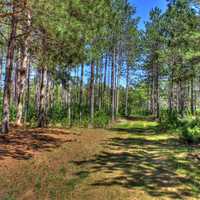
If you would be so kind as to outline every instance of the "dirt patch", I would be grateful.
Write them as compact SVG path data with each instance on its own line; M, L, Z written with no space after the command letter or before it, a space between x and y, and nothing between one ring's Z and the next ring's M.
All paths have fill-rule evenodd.
M0 199L49 199L44 196L52 192L51 183L58 181L54 184L60 184L59 188L61 188L70 177L74 177L75 169L70 165L71 160L88 159L98 151L98 148L107 136L106 134L101 133L101 129L97 132L93 130L81 129L72 130L58 129L15 129L8 135L0 138ZM55 181L56 177L60 177L64 181L58 180ZM82 177L84 173L80 173L80 177ZM68 174L65 177L62 173ZM39 197L36 195L40 192ZM48 181L50 185L48 189ZM78 182L78 177L75 182ZM71 182L69 182L69 188L70 186Z
M1 172L5 170L7 171L11 170L16 167L17 167L26 161L36 158L38 159L46 152L51 152L68 143L76 143L80 144L80 142L85 143L82 141L87 141L87 145L91 145L94 141L102 138L102 136L98 134L93 138L90 134L95 134L95 130L89 130L85 129L79 130L75 130L71 129L69 130L53 128L49 129L41 129L37 128L31 129L22 129L16 128L11 130L9 134L4 136L0 135L0 170ZM73 150L76 151L76 149Z
M28 160L32 158L41 154L46 151L51 151L56 148L60 147L63 144L69 142L75 142L78 138L75 132L72 132L60 129L16 129L16 128L11 130L9 134L4 136L0 135L0 169L5 168L13 168L15 164L19 161Z

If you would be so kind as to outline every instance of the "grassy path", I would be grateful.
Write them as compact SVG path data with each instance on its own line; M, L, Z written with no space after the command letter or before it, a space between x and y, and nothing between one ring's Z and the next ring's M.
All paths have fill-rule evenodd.
M0 199L7 200L12 200L17 199L24 200L32 199L43 200L47 199L64 200L149 200L162 200L173 199L196 200L200 199L200 159L196 156L200 151L200 146L190 147L181 142L175 135L164 133L159 133L156 122L140 121L124 121L119 122L112 130L79 130L78 133L71 136L73 142L63 144L59 147L49 152L43 152L41 156L19 162L16 168L8 173L0 171Z

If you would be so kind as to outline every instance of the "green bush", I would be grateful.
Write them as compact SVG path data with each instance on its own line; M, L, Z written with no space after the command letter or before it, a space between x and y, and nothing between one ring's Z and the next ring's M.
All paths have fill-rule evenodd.
M196 116L187 115L182 119L180 119L181 125L180 131L181 133L181 137L185 140L190 143L199 143L200 141L200 117Z
M171 111L171 112L168 110L162 110L160 114L160 120L161 128L168 129L175 129L179 128L180 124L179 117L180 117L177 111Z
M161 111L160 120L161 128L168 129L166 130L171 130L175 131L179 133L181 138L189 143L199 143L200 141L200 115L198 114L195 115L195 116L188 112L183 116L181 115L177 112L176 111L170 112L166 110L165 111Z
M36 109L34 105L35 104L30 104L29 107L27 115L27 122L29 122L31 126L34 126L37 122L37 114Z
M88 117L83 117L85 118L82 118L80 125L82 127L88 127L89 121L90 121Z
M68 114L67 109L62 107L58 104L56 104L51 108L49 110L48 115L48 119L50 123L50 124L55 125L59 124L63 126L64 126L64 127L69 125Z
M94 120L94 127L99 128L104 128L108 125L109 121L109 117L105 112L99 111L95 113Z

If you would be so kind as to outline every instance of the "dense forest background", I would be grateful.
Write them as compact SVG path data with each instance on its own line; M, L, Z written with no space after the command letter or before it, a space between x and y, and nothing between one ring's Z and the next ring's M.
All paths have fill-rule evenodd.
M61 1L57 0L0 0L0 75L1 79L0 96L0 102L2 126L2 133L8 133L10 121L19 126L29 124L33 126L44 127L51 125L71 126L73 125L84 126L103 127L114 121L120 116L143 115L151 115L156 119L160 120L164 125L177 127L181 123L186 123L187 127L194 128L192 133L200 132L200 120L197 119L200 114L200 28L199 1L183 0L168 0L168 7L164 13L157 7L150 12L150 20L146 22L144 31L138 28L139 19L136 15L136 9L126 0L65 0ZM186 115L187 121L183 122ZM187 124L192 121L192 125Z

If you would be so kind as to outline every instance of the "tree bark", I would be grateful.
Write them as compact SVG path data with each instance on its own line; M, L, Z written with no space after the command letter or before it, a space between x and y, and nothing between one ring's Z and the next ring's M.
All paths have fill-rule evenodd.
M182 86L184 86L184 84L182 80L179 80L179 84L178 97L178 110L181 115L183 115L183 113L185 109L185 93L184 89L186 89Z
M169 90L169 110L171 114L174 108L174 91L173 93L174 86L174 82L173 78L174 80L173 73L174 75L173 71L172 69L171 78L170 76Z
M47 125L46 112L46 95L45 97L46 91L47 75L47 69L46 67L42 67L42 69L40 71L40 79L39 96L39 103L38 120L38 127L42 128L46 126Z
M107 75L107 67L108 61L108 57L107 53L105 59L104 72L104 96L106 92Z
M159 118L159 112L160 114L159 107L159 68L157 63L153 63L152 70L152 114L157 118Z
M99 98L98 105L98 109L101 110L102 106L102 86L103 72L103 65L102 67L103 63L103 58L101 58L100 67L99 65L100 69L99 80L98 87L99 85L98 90L98 100Z
M71 109L71 81L69 78L68 83L68 120L70 128L72 124L72 120L71 117L72 119L71 115L72 117Z
M94 74L95 66L94 61L92 61L91 66L91 73L90 88L90 115L91 123L93 126L94 120Z
M120 114L119 113L119 103L120 91L120 87L119 89L120 85L121 72L122 66L121 57L119 57L120 60L119 65L117 69L117 77L116 86L117 84L116 93L116 115Z
M155 75L155 113L158 120L159 118L160 114L160 110L159 95L159 69L158 64L156 64Z
M3 66L4 62L3 64L4 57L3 50L1 51L0 60L0 91L2 88L2 72Z
M3 105L3 114L2 129L2 133L5 134L9 132L9 128L10 108L10 101L11 91L12 77L13 61L15 48L16 42L16 35L18 19L17 15L13 15L11 21L11 30L10 37L8 42L7 57L6 69L5 78L4 90ZM13 4L13 12L16 12L16 5L18 1L14 1Z
M125 116L128 117L128 106L129 92L129 76L130 68L127 64L126 77L126 88L125 103Z
M27 84L26 93L25 108L25 120L28 121L29 112L30 98L30 75L31 69L30 58L29 60L27 72Z
M106 54L104 66L104 79L103 94L103 100L104 110L107 111L107 78L108 64L108 55Z
M111 77L111 112L112 122L116 121L115 120L115 54L116 56L115 47L113 50L112 60L112 64Z
M191 82L191 104L190 102L191 106L191 113L194 114L194 81L192 77Z
M15 58L14 71L13 89L13 100L16 106L17 106L18 97L19 91L20 75L20 71L19 68L20 70L21 60L21 52L19 48L17 51L17 56L14 56L18 58Z
M80 116L80 122L82 122L83 108L83 90L84 76L84 63L82 63L81 68L81 75L80 90L79 104L80 108L79 106Z
M28 59L29 41L30 37L29 34L26 33L28 28L29 31L31 24L31 16L30 11L27 10L26 17L27 22L24 25L23 30L23 34L25 34L25 35L21 50L21 59L19 71L18 76L19 74L19 82L17 83L18 85L18 93L17 106L17 110L16 125L21 126L22 124L23 105L23 99L25 88L26 81L27 75L27 71L29 62Z

